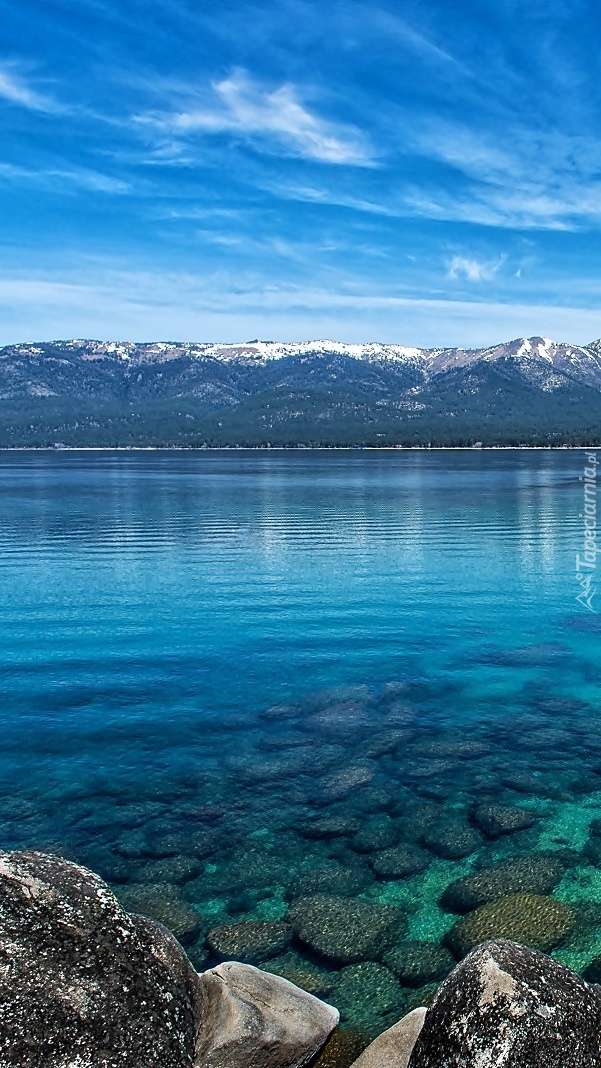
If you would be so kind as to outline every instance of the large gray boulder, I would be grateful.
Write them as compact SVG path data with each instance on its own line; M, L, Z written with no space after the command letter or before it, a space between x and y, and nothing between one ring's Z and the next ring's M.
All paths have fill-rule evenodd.
M202 1003L202 985L183 952L167 930L152 921L128 915L102 880L86 869L61 858L33 852L0 852L0 1066L7 1068L192 1068Z
M301 1068L314 1058L338 1023L339 1014L336 1009L300 989L281 977L263 972L252 966L235 962L227 962L202 974L204 1013L196 1053L196 1068Z
M423 1006L413 1010L394 1025L376 1038L359 1057L353 1064L351 1068L407 1068L410 1056L423 1026L427 1011Z
M572 971L545 955L509 941L498 940L485 943L472 951L443 982L427 1013L424 1024L409 1061L409 1068L597 1068L601 1063L601 993L583 981Z

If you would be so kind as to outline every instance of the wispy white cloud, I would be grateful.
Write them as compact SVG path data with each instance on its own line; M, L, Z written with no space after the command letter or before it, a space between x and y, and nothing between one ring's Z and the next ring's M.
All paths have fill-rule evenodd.
M229 133L268 151L337 165L370 166L374 165L374 152L363 135L354 127L329 121L312 112L301 100L298 89L287 83L273 90L252 79L245 71L237 70L230 76L212 84L210 95L204 94L182 110L137 115L137 121L153 126L176 137L189 137L195 134L212 134Z
M448 166L463 178L464 182L440 179L426 188L403 190L402 202L418 216L524 229L573 230L586 222L601 223L601 183L598 177L601 166L601 154L596 141L580 133L570 135L555 129L535 130L521 120L505 130L502 145L491 132L433 119L423 122L409 138L417 154Z
M453 280L462 279L476 283L488 281L492 281L504 262L502 257L494 261L484 261L460 255L455 255L447 262L447 277Z
M441 66L448 66L455 74L460 73L469 78L473 78L473 72L448 50L437 44L423 28L378 5L370 5L369 9L363 9L364 23L364 30L367 34L374 33L385 36L387 41L394 40L417 54L419 58L434 66L439 73Z
M48 96L37 91L20 75L12 64L0 63L0 99L10 104L22 107L31 110L46 113L55 113L63 110L59 104Z
M178 337L183 340L241 341L266 336L288 341L327 337L354 342L376 340L427 346L451 345L482 346L517 337L539 335L583 344L601 335L601 310L592 307L457 300L379 294L365 289L348 290L253 284L250 279L232 279L219 272L206 275L125 271L99 267L94 271L83 269L75 275L0 276L1 343L56 337L92 337L140 340Z
M120 194L128 192L130 188L128 182L93 170L82 168L63 169L59 168L40 168L35 170L12 164L0 162L0 180L22 183L26 182L41 186L48 186L55 190L70 190L74 187L97 192Z
M257 179L257 184L261 189L282 199L314 204L347 208L360 212L391 217L400 213L384 202L380 202L375 198L363 197L358 194L353 194L331 185L321 187L317 185L291 181L285 178L269 178L262 176Z

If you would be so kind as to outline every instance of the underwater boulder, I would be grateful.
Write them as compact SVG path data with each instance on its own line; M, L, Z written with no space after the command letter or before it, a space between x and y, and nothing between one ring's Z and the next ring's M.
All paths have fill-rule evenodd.
M298 832L304 837L316 840L325 840L342 837L349 837L355 835L359 829L359 825L358 821L342 816L330 816L316 819L311 822L300 827Z
M268 961L263 965L263 970L282 977L301 989L320 998L327 997L330 993L336 977L336 972L320 967L294 950L289 950L283 954Z
M329 802L343 799L350 793L360 787L369 784L375 775L376 767L374 761L363 761L347 765L344 769L325 775L316 785L314 792L324 800Z
M160 883L183 884L196 878L202 872L202 864L196 857L179 855L171 857L147 861L135 867L130 865L132 881L155 884Z
M331 1035L316 1061L312 1064L310 1068L348 1068L370 1043L370 1036L357 1028L345 1028L344 1030L338 1029Z
M388 816L384 815L366 823L349 842L350 847L356 852L363 854L371 854L396 845L399 840L399 826Z
M528 893L517 893L491 902L464 916L445 936L444 941L458 960L479 944L494 939L511 940L538 950L546 951L559 944L572 928L575 920L574 911L564 903L545 896Z
M412 845L402 845L392 848L383 850L372 854L369 859L372 869L377 876L383 879L401 879L424 871L429 865L431 858L424 850Z
M310 869L302 873L292 880L286 892L286 897L292 899L319 894L339 896L349 896L359 893L364 890L371 880L370 870L357 857L355 862L350 866L334 863Z
M458 820L442 820L429 827L423 835L423 844L435 855L445 859L461 859L474 853L483 845L484 839L481 833L476 829Z
M498 804L477 804L472 813L472 820L481 831L490 839L496 839L504 835L511 834L517 831L530 828L534 825L536 818L532 813L525 809L513 806Z
M405 986L420 987L435 979L439 979L447 975L455 965L455 961L450 951L443 946L436 943L417 941L407 941L400 943L383 955L382 961L400 980Z
M259 963L284 953L290 943L292 936L292 926L281 922L249 921L221 925L211 928L206 937L206 944L217 957L226 960L235 960L248 963Z
M128 912L141 914L162 924L184 945L190 945L196 941L201 933L207 930L207 923L200 914L182 897L177 888L166 883L140 884L118 887L117 896L124 909Z
M558 851L553 853L535 853L502 863L493 867L481 870L454 881L444 891L440 899L441 906L450 911L462 913L468 912L490 902L513 893L527 892L546 895L560 882L569 864L569 859Z
M399 981L389 969L378 963L369 960L343 967L329 996L340 1012L342 1024L350 1021L371 1036L375 1036L398 1019L405 1011L405 993Z
M289 910L286 918L294 927L297 938L316 953L335 963L344 964L377 959L403 937L406 927L405 915L397 908L372 901L335 896L314 895L295 901Z

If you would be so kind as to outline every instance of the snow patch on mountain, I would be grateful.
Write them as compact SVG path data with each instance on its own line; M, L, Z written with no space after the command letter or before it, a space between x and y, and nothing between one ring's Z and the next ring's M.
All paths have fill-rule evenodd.
M566 375L601 386L601 340L584 346L556 342L548 338L536 336L517 339L482 349L448 348L421 348L396 344L377 343L351 344L327 339L296 342L281 342L255 339L244 343L186 342L143 342L81 340L58 341L46 344L23 344L6 347L0 351L1 360L13 357L35 360L57 359L70 354L83 361L110 360L133 365L174 361L179 359L216 361L226 365L261 366L291 358L305 359L339 357L375 364L394 364L411 368L426 380L443 373L468 367L479 362L509 361L524 366L528 363L546 366L550 373Z

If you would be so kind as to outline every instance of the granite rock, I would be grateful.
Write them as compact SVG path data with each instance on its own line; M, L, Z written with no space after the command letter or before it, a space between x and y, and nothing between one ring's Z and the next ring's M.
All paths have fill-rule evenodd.
M398 980L390 970L381 964L371 961L363 961L341 969L330 995L332 1001L339 1010L344 1025L352 1019L354 1025L374 1037L400 1017L405 1010L405 993Z
M203 1021L196 1052L196 1068L232 1068L239 1066L258 1068L303 1068L317 1055L338 1023L339 1015L337 1010L298 988L283 978L259 970L249 965L235 962L228 962L203 973L200 979L203 991Z
M263 965L263 970L282 977L303 990L320 998L326 998L330 993L336 977L336 972L320 967L294 950L290 950L270 960Z
M360 1054L370 1043L370 1037L359 1029L337 1029L330 1037L318 1058L311 1066L311 1068L350 1068Z
M369 869L361 862L349 866L338 864L332 864L317 868L313 868L293 879L286 891L286 898L299 898L319 894L342 896L352 896L364 890L371 880Z
M563 965L542 954L507 941L498 940L482 944L465 958L444 981L427 1013L423 1027L410 1057L409 1068L562 1068L594 1068L601 1063L601 994Z
M359 829L358 821L341 816L331 816L329 817L322 817L302 826L299 832L306 838L318 840L324 840L341 837L348 837L357 833Z
M446 859L460 859L470 855L478 850L482 845L484 841L482 834L478 830L459 821L445 820L430 827L423 835L423 842L426 847L437 856Z
M85 868L57 857L31 852L0 853L0 1064L5 1068L63 1068L67 1065L97 1065L108 1068L192 1068L202 1002L199 980L179 946L166 930L149 920L127 915L104 882Z
M418 1007L410 1012L397 1023L381 1034L367 1047L353 1064L351 1068L407 1068L410 1057L423 1026L427 1011L425 1007Z
M393 820L388 815L372 821L365 824L350 841L350 847L355 851L362 854L370 854L390 848L398 843L399 835L399 829Z

